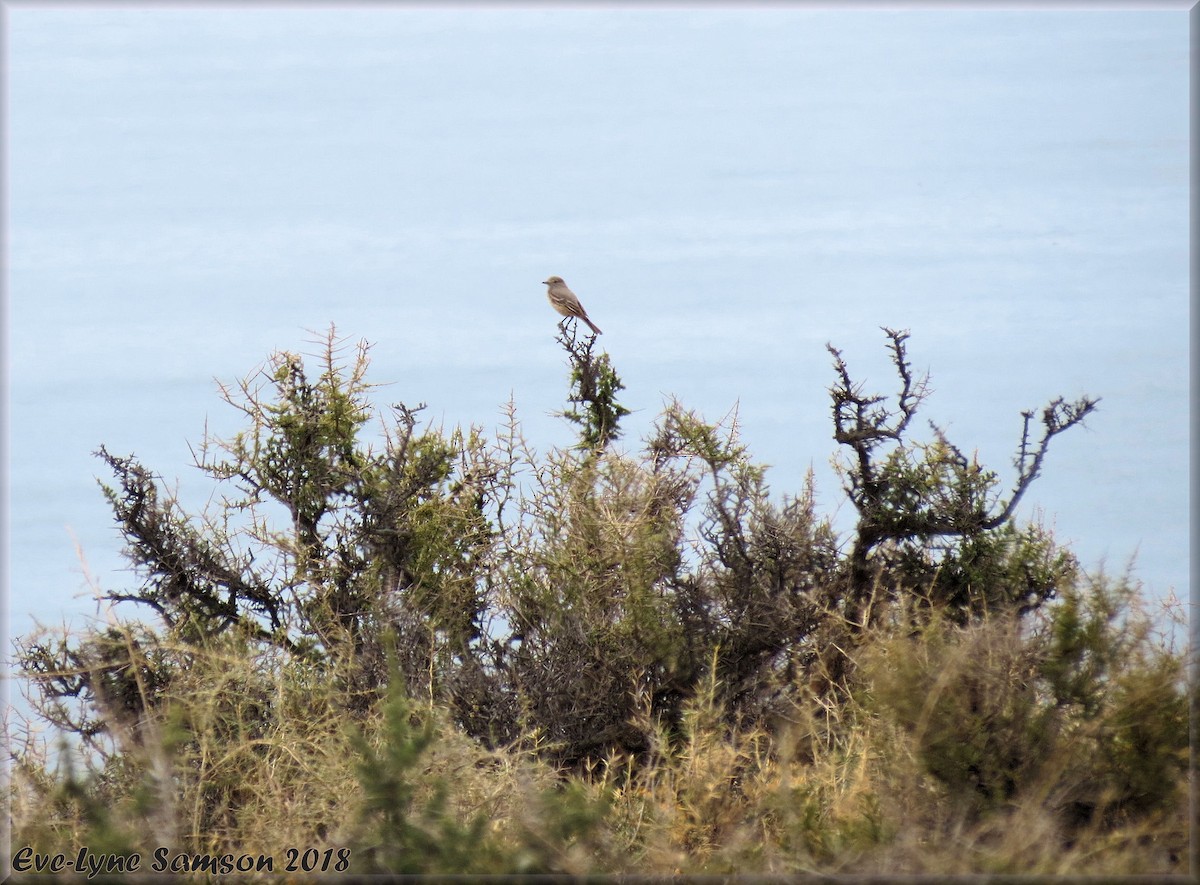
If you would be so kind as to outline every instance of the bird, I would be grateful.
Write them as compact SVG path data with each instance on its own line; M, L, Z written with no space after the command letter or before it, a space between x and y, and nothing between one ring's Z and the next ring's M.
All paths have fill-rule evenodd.
M602 334L600 328L591 321L576 295L567 286L562 278L558 276L551 276L542 283L548 286L547 295L550 304L557 312L565 317L573 317L583 320L596 335Z

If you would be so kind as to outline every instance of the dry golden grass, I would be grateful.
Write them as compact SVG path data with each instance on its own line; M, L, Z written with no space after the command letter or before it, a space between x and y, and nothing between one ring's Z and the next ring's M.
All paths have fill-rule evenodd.
M655 723L655 747L641 759L615 758L571 775L540 762L534 738L520 748L489 750L460 733L440 708L412 704L409 719L427 723L435 738L405 776L414 788L410 820L437 839L444 822L487 821L475 845L489 872L789 873L1162 873L1179 871L1186 843L1183 789L1169 804L1124 823L1066 828L1054 802L1071 791L1078 775L1061 755L1080 751L1078 740L1055 743L1039 781L1013 798L982 809L930 774L930 733L945 711L938 703L963 696L965 675L987 673L998 710L1014 706L999 689L1019 676L1023 645L1017 632L995 625L915 639L882 635L863 652L861 691L831 714L818 696L793 695L792 707L774 730L732 728L716 701L716 685L690 701L676 735ZM188 664L155 714L119 730L113 753L68 788L34 740L15 744L11 799L14 844L67 852L86 844L96 850L151 852L158 844L199 853L263 853L281 857L288 848L339 848L366 845L365 788L355 734L378 749L394 739L380 705L354 725L325 674L260 658L234 643L205 653L186 648ZM908 686L910 708L896 705Z

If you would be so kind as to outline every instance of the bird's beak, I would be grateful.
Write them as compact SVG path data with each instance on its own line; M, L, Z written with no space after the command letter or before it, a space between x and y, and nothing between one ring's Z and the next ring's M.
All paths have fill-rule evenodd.
M550 285L548 281L542 281L542 284Z

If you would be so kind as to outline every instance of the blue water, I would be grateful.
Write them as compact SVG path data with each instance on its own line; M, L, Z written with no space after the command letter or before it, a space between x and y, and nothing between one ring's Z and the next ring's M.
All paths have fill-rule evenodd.
M548 415L562 406L566 378L541 280L559 273L582 298L627 386L627 444L633 448L669 395L717 420L737 404L742 433L779 493L797 491L811 466L822 510L847 525L848 510L831 467L828 340L843 348L856 376L887 393L895 389L878 326L909 327L914 367L933 372L927 411L958 445L1008 477L1023 409L1086 393L1104 398L1089 427L1057 439L1021 513L1040 517L1091 566L1121 570L1133 555L1151 598L1187 594L1187 21L1185 12L492 9L421 10L402 6L344 9L9 9L9 631L95 612L89 586L131 586L90 451L135 452L195 507L212 489L191 465L188 443L240 426L214 385L250 374L275 347L316 352L312 332L335 322L344 335L373 340L380 403L428 401L434 422L496 425L511 395L538 450L570 441L569 430Z

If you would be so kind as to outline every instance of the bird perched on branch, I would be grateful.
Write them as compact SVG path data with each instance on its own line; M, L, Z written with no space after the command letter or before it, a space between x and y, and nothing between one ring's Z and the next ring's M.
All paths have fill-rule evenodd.
M576 295L567 286L562 278L558 276L551 276L543 282L548 286L547 296L552 307L561 315L565 317L573 317L583 320L596 335L602 334L600 328L591 321Z

